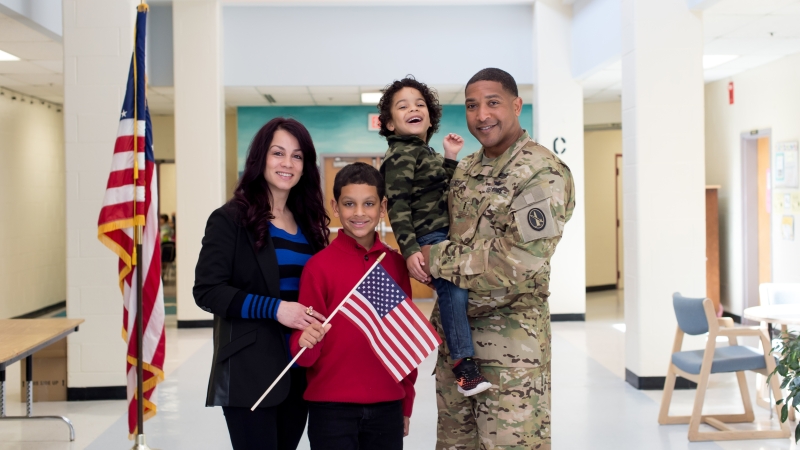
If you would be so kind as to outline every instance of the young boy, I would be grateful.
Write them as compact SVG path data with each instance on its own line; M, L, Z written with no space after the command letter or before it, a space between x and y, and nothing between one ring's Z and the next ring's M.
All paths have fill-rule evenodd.
M385 368L358 327L348 319L335 317L324 329L318 324L293 333L290 343L292 354L297 354L302 346L307 348L297 363L307 368L308 385L304 397L309 403L308 435L312 450L400 450L403 446L403 437L407 434L415 394L414 385L417 375L416 368L398 384ZM387 253L381 264L407 295L411 293L410 280L403 258L379 240L375 229L386 213L384 182L378 171L368 164L354 163L343 168L335 177L331 205L335 216L341 219L342 228L331 244L308 261L301 277L298 301L327 317L349 293L382 253Z
M448 194L449 183L457 165L456 157L463 145L463 139L455 134L448 134L443 141L444 158L427 145L432 135L438 130L441 108L435 95L428 86L408 76L386 87L379 104L381 128L380 134L386 137L389 144L381 169L386 185L389 218L409 271L413 277L424 284L430 281L422 268L424 261L420 250L422 245L432 245L447 240L449 231ZM454 362L453 370L458 384L458 391L467 397L488 390L492 386L483 376L473 359L474 351L467 313L468 291L442 279L432 279L437 292L442 326L451 358Z

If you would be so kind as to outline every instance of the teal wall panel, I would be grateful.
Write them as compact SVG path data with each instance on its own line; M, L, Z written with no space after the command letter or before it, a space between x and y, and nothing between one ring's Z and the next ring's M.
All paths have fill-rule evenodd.
M253 137L260 128L271 119L281 116L294 118L307 127L319 154L383 154L387 148L385 139L375 131L368 131L368 114L377 112L376 106L300 106L296 107L239 107L237 121L238 162L239 172L243 169L247 151ZM479 142L470 134L466 124L465 107L461 105L444 105L439 131L431 140L431 147L441 152L442 140L446 133L454 132L465 138L465 148L459 153L460 158L481 148ZM524 129L532 130L532 105L523 105L520 121Z

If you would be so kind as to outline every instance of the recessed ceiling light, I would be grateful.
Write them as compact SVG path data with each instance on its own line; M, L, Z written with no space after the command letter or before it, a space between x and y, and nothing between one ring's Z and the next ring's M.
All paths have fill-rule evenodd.
M378 104L382 96L382 92L366 92L361 94L361 102L364 104Z
M739 55L703 55L703 69L709 69L724 64L733 60L739 57Z
M0 61L19 61L20 58L17 57L9 53L0 50Z

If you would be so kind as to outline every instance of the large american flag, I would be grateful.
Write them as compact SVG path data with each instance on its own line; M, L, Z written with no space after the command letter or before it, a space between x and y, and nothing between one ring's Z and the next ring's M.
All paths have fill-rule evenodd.
M396 381L400 381L414 369L441 344L441 340L431 324L379 263L346 300L341 310L364 334L370 342L372 350Z
M137 334L136 325L137 303L137 270L143 270L143 402L145 420L156 414L155 394L157 384L164 379L163 366L165 357L164 308L161 277L160 245L158 219L158 191L152 140L152 127L146 100L145 67L145 39L147 10L145 5L137 14L134 54L132 58L107 187L98 222L98 239L120 257L118 265L120 287L123 297L123 338L127 344L127 389L129 434L138 434L137 413ZM143 226L142 241L142 268L136 267L136 252L134 240L134 226Z

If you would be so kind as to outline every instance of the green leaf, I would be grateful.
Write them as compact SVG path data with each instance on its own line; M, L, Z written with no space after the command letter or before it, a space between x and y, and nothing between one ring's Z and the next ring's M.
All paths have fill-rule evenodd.
M792 379L789 377L787 377L783 379L783 381L780 386L780 389L785 389L789 383Z
M784 399L780 398L782 399L780 399L776 401L776 405L779 405L783 403L784 401Z
M777 367L779 373L782 377L786 377L788 374L788 368L783 364L782 364Z
M788 405L786 404L785 403L781 409L781 416L780 420L782 423L787 421L788 415Z
M795 431L795 436L796 444L799 440L800 442L800 423L796 426Z

